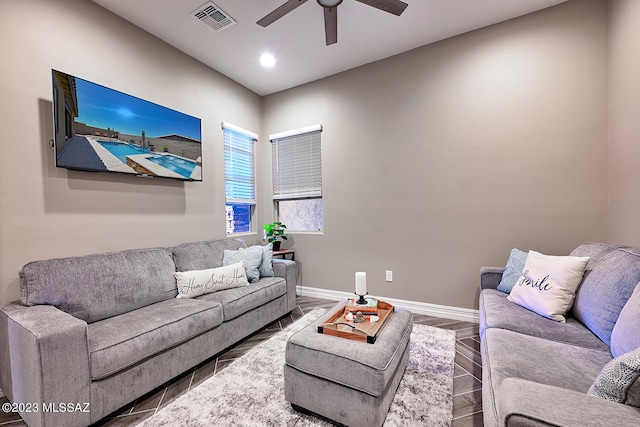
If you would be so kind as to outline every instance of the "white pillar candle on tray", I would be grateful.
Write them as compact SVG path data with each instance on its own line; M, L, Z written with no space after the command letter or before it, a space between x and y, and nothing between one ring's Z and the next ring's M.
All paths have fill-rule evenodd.
M366 273L364 272L356 272L355 274L356 286L356 292L354 292L358 295L365 295L367 294L366 287Z

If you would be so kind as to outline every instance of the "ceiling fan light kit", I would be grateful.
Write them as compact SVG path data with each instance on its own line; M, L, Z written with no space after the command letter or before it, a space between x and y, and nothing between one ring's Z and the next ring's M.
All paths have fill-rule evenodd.
M317 0L317 3L324 8L324 16L326 45L328 46L337 42L337 6L341 4L343 0ZM266 27L295 9L308 0L289 0L258 21L257 24ZM408 4L400 0L356 0L356 1L389 13L399 16L404 12Z

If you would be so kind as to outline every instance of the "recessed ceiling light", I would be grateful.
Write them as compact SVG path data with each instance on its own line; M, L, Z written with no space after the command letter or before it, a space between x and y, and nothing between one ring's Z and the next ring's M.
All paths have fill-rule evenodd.
M275 58L272 54L268 53L266 53L261 56L260 61L260 62L264 67L268 67L269 68L274 66L276 62Z

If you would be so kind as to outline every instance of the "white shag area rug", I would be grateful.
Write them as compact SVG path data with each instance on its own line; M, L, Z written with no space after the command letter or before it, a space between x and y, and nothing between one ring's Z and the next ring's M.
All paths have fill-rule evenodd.
M333 426L330 422L295 411L284 398L283 369L285 358L285 348L288 337L311 323L327 311L322 309L315 309L274 336L250 350L217 374L183 395L137 426L144 427L179 426L231 426L243 427L284 426ZM453 391L453 376L455 352L455 332L423 325L414 325L410 343L410 355L407 367L387 416L384 426L450 426L452 421Z

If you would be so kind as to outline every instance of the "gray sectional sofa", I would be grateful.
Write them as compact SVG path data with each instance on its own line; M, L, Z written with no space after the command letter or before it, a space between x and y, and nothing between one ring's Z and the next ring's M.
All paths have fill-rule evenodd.
M481 273L481 287L479 305L483 383L482 393L484 425L488 427L503 426L640 426L640 382L637 371L632 374L631 385L620 391L622 402L591 395L595 381L603 378L601 372L605 366L614 366L612 360L634 353L637 366L640 337L640 249L595 243L578 246L570 255L590 258L573 305L567 314L566 323L550 320L507 300L508 294L497 290L505 268L482 268Z
M210 269L222 266L224 251L247 247L243 241L226 239L182 244L176 247L141 249L27 263L20 272L21 301L9 303L0 309L0 382L2 390L11 402L22 405L21 416L29 426L88 426L290 312L295 306L297 272L295 261L273 260L274 277L261 277L257 282L188 299L177 298L176 272Z

